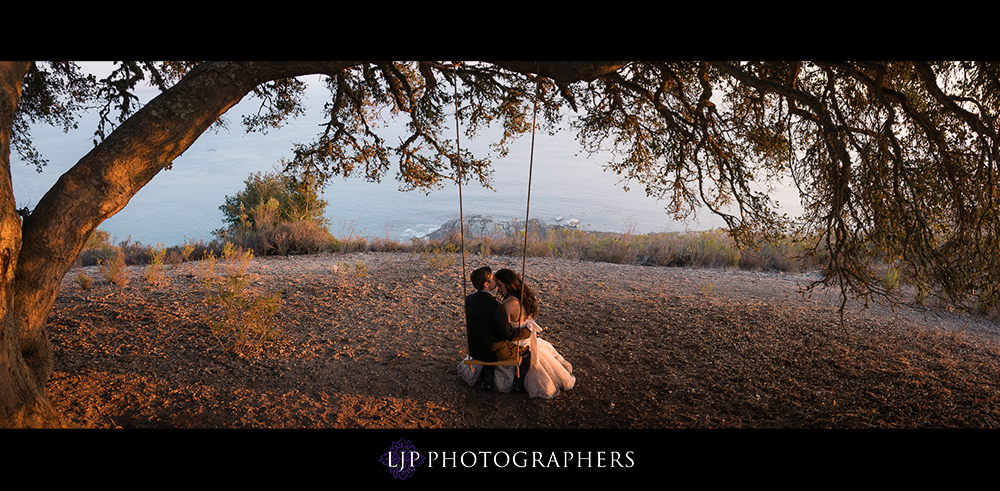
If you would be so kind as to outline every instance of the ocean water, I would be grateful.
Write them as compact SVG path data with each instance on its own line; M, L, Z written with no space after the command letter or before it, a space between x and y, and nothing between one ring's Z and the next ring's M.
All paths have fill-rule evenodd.
M491 215L500 220L534 218L553 224L578 220L580 228L587 230L643 233L708 229L724 225L706 210L699 213L697 221L677 222L663 210L665 204L646 196L642 186L635 182L627 193L617 175L603 170L611 155L584 155L572 132L566 129L553 136L540 132L535 136L534 161L531 166L531 134L526 135L512 144L511 152L503 159L494 159L493 191L473 183L462 187L463 213ZM100 225L117 241L128 239L148 244L177 245L189 240L211 240L213 231L223 226L220 208L226 197L242 190L246 178L255 171L272 171L282 158L291 158L293 142L310 142L320 130L325 89L314 80L307 94L308 114L266 134L246 134L239 128L240 115L257 109L256 101L245 100L228 112L231 130L205 133L169 169L160 173L120 212ZM325 187L323 197L328 203L326 214L331 222L331 232L338 236L386 237L401 240L424 236L459 215L459 192L455 184L426 194L420 191L401 192L392 169L381 183L371 183L359 178L334 179ZM33 207L57 178L93 147L92 138L96 118L88 115L80 122L80 129L66 133L50 127L36 127L31 130L36 146L49 162L42 174L20 161L15 152L11 154L15 197L18 207ZM462 141L463 147L482 152L487 148L490 137L488 133L474 141ZM530 209L528 205L529 165L531 169ZM155 95L152 89L144 92L149 97Z

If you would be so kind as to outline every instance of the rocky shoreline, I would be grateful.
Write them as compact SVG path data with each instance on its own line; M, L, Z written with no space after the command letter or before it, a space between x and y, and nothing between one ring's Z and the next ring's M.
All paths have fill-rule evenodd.
M453 219L446 222L442 226L425 236L427 240L439 240L449 238L452 234L456 234L461 230L463 220L468 237L486 237L497 238L510 237L525 230L524 221L515 219L509 220L499 220L490 215L473 214L463 219ZM567 224L549 224L539 219L528 219L529 231L543 233L548 230L554 230L577 229L578 220L567 220Z

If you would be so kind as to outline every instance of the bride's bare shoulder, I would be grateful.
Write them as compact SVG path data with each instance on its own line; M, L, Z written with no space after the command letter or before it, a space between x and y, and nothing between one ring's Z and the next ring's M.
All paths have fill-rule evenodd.
M505 301L503 305L504 310L508 317L511 323L516 326L518 325L522 315L520 303L517 298L511 298Z
M504 300L503 304L506 308L510 308L511 306L515 307L515 308L519 306L519 300L515 297L508 297L508 298Z

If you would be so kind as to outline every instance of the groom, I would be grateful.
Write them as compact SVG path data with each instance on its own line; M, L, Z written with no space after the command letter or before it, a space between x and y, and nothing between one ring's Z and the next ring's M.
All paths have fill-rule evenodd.
M510 342L529 337L531 332L526 328L513 328L508 321L504 310L491 292L496 286L491 269L487 267L481 267L471 273L470 278L476 292L466 297L465 306L469 354L473 359L489 362L513 359L520 354L523 358L519 368L520 376L514 382L514 391L523 390L524 378L530 364L530 353L527 347L522 347ZM483 390L493 391L495 366L486 365L481 367Z

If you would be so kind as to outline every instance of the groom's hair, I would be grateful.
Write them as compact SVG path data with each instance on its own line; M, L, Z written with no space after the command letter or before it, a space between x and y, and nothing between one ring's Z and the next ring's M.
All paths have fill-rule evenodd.
M472 283L476 290L482 290L485 286L486 281L492 276L492 272L491 267L485 266L477 269L472 272L470 276Z

